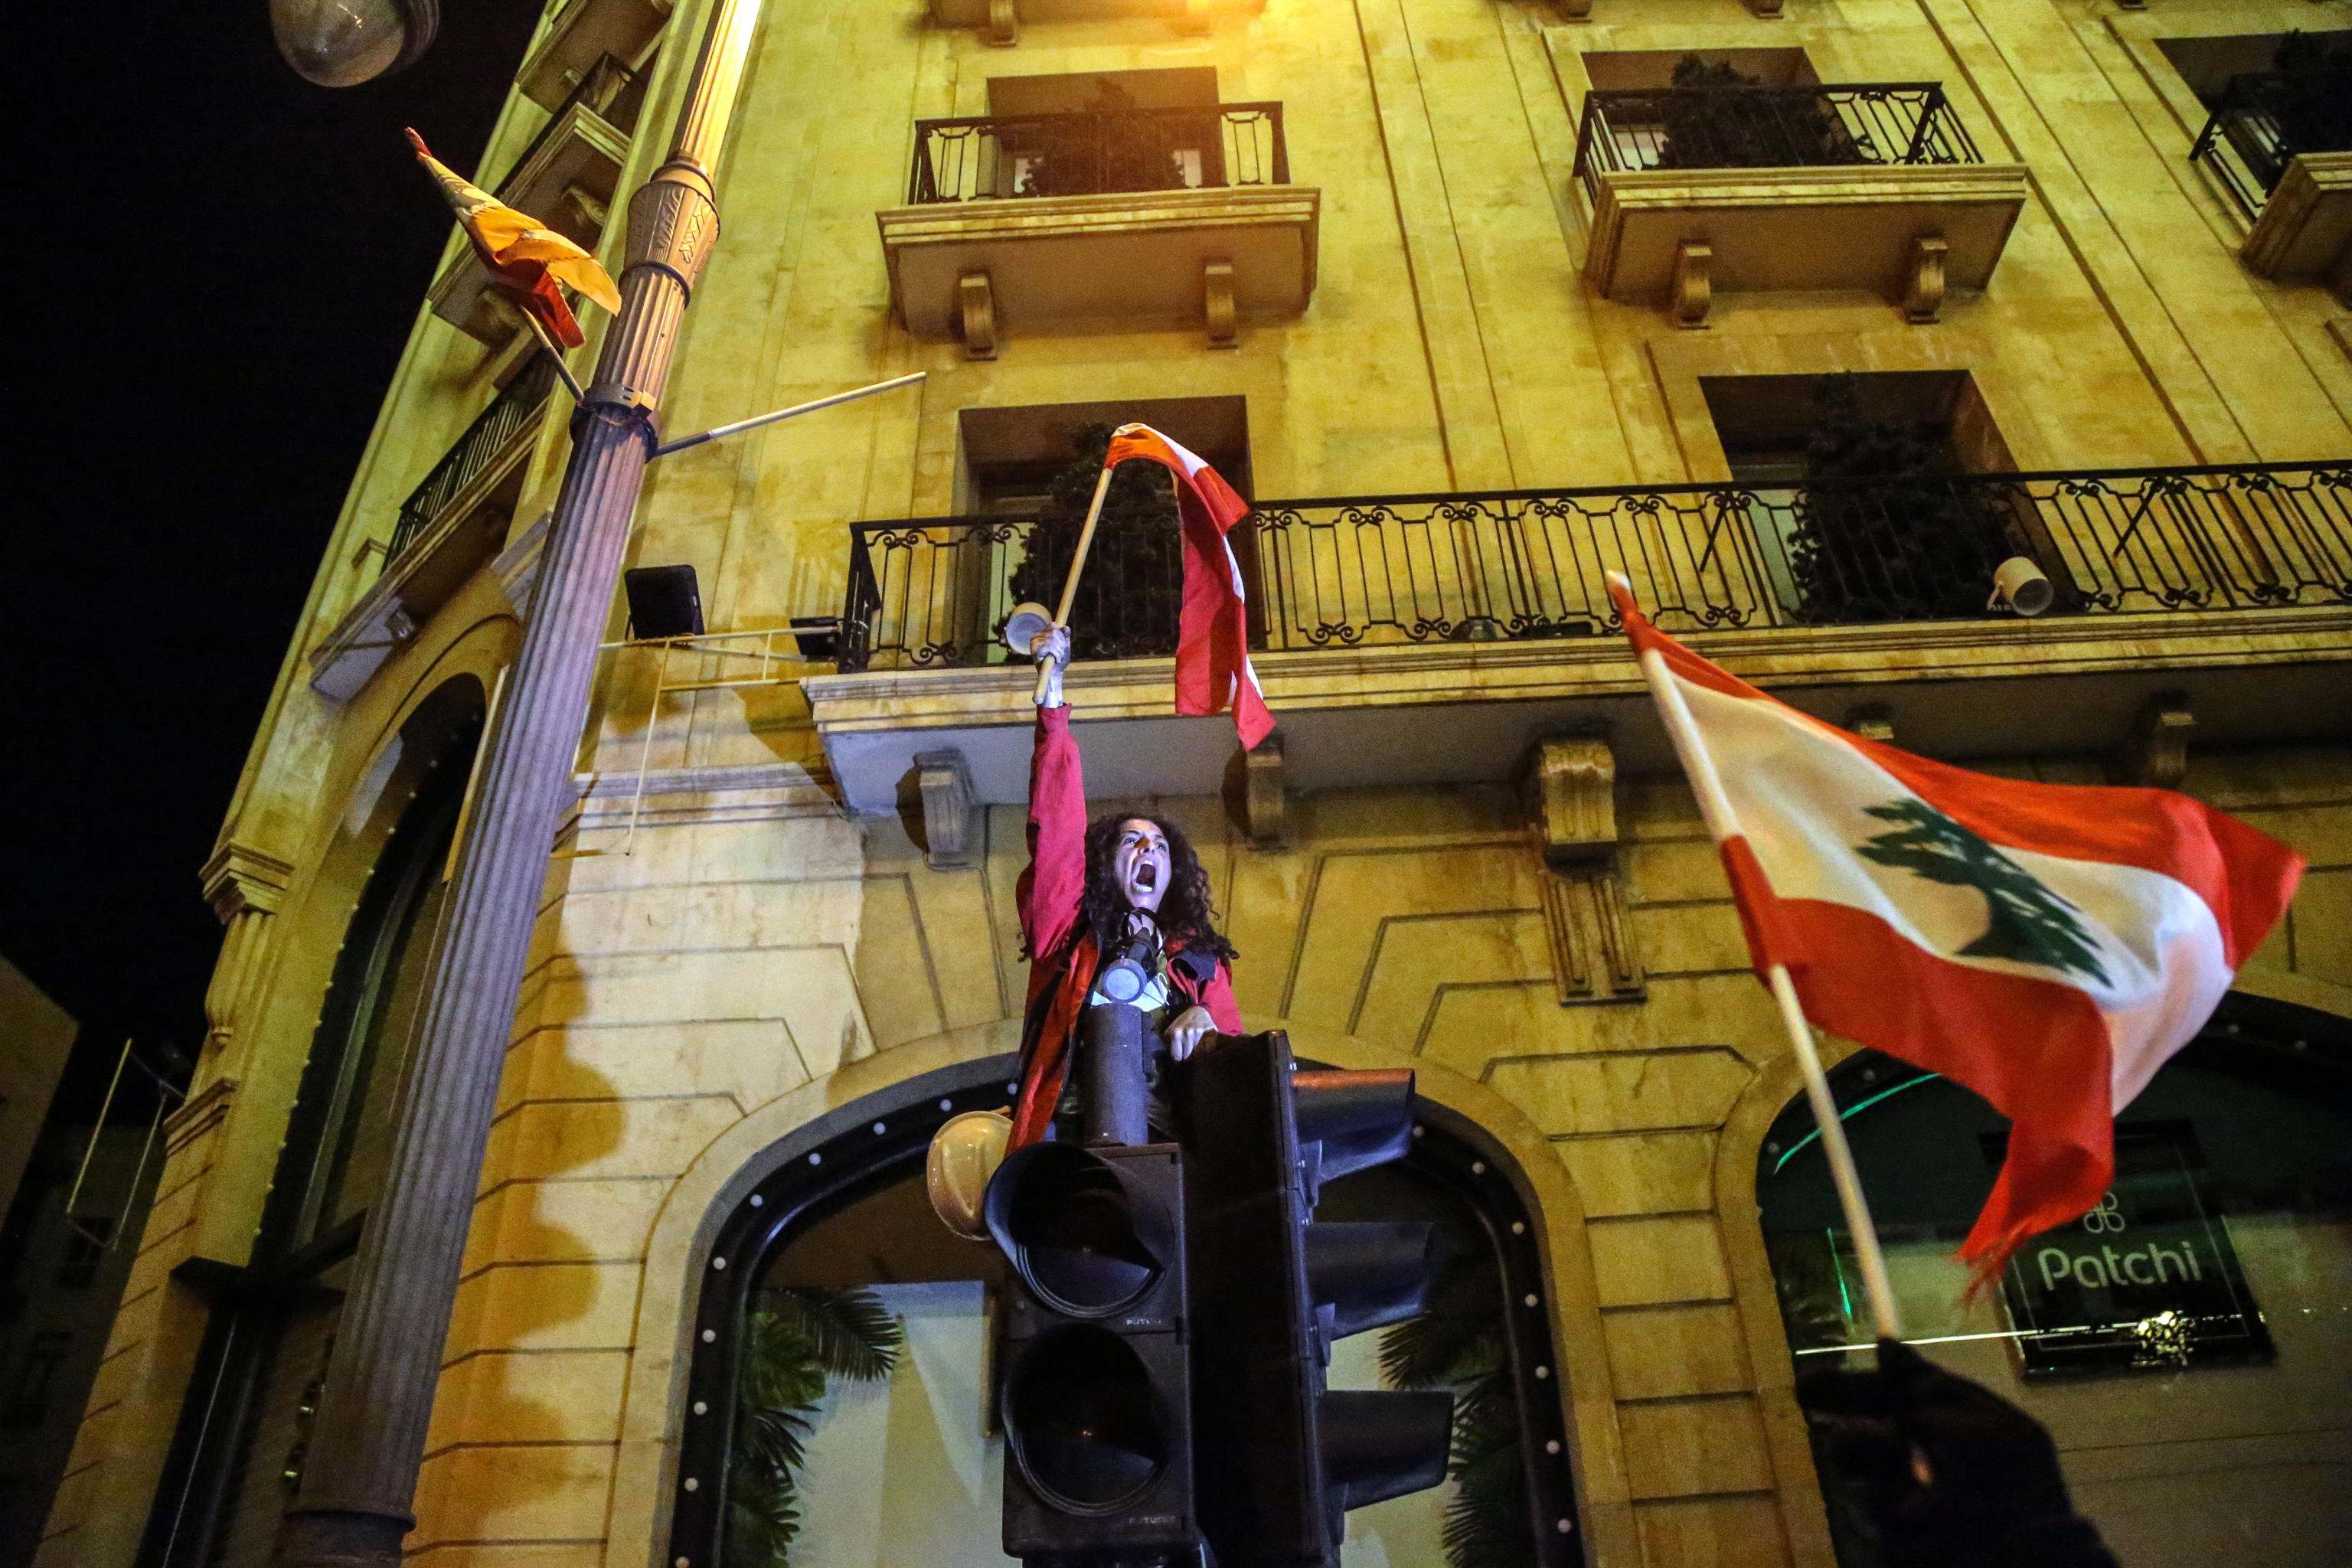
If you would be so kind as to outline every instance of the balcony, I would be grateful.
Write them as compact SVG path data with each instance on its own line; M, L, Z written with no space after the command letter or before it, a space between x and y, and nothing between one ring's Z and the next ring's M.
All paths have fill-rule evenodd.
M338 700L349 700L378 668L506 542L530 451L541 430L555 379L550 361L535 353L428 473L401 506L382 560L378 580L312 654L312 687Z
M919 121L908 205L877 214L895 307L910 331L926 339L961 338L973 358L993 358L1001 334L1026 323L1093 320L1200 324L1218 347L1234 343L1240 321L1299 314L1314 291L1319 191L1291 185L1279 102Z
M586 71L561 102L539 134L491 190L501 201L535 217L593 252L600 244L647 83L611 56L604 56ZM519 319L491 290L486 270L468 246L434 284L429 295L436 314L486 343L501 344L510 336Z
M1683 326L1704 326L1715 291L1864 289L1887 293L1915 322L1935 321L1948 288L1982 289L1989 281L2027 195L2023 168L1984 163L1937 83L1750 86L1595 91L1587 96L1575 164L1594 216L1586 273L1605 297L1625 302L1663 302Z
M2339 68L2331 80L2277 72L2243 74L2233 78L2191 150L2191 161L2207 170L2251 226L2240 256L2255 274L2284 281L2324 281L2340 297L2352 300L2352 70Z
M1604 572L1623 571L1658 625L1833 722L1862 702L1893 705L1900 743L1945 756L2087 750L2086 737L2122 734L2143 704L2195 673L2200 739L2343 731L2352 712L2352 465L2335 463L1841 480L1783 489L1711 486L1333 499L1260 504L1238 553L1252 591L1256 668L1279 719L1297 786L1506 779L1531 735L1561 726L1617 725L1633 768L1670 766L1604 587ZM1012 605L1059 578L1074 524L1045 518L952 518L857 524L852 532L840 674L805 682L836 778L857 810L889 810L918 752L961 750L983 800L1024 798L1028 671L993 639ZM1171 523L1139 516L1107 522L1073 617L1078 658L1068 684L1088 733L1089 780L1099 794L1216 793L1234 749L1225 720L1169 720L1179 571ZM2020 553L2037 561L2057 590L2051 612L2032 621L1986 608L1993 565Z
M646 54L668 20L673 0L569 0L542 35L517 75L517 87L528 97L549 110L558 110L573 89L604 57L645 66Z

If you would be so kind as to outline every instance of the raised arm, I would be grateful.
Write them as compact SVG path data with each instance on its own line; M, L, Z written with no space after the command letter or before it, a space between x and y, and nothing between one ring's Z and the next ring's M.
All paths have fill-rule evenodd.
M1069 728L1069 710L1061 700L1057 659L1056 678L1050 685L1047 700L1038 710L1032 765L1027 835L1032 862L1018 885L1019 908L1029 952L1034 958L1051 952L1066 939L1076 921L1085 883L1085 837L1088 820L1079 752ZM1066 649L1066 631L1058 632L1058 651Z

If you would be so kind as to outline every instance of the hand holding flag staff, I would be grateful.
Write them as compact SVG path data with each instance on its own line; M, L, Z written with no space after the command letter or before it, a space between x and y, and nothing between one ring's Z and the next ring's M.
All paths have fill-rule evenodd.
M1846 732L1769 698L1660 633L1642 616L1624 577L1608 579L1646 682L1726 865L1756 970L1772 994L1806 1084L1881 1338L1902 1337L1885 1265L1808 1023L1948 1078L1979 1094L2013 1123L2003 1168L1959 1256L1971 1267L1971 1295L1997 1279L2020 1244L2096 1205L2114 1176L2114 1117L2200 1029L2292 899L2304 858L2244 824L2172 790L2051 784L1975 774Z
M1249 659L1245 584L1228 538L1231 529L1249 514L1249 505L1201 458L1149 426L1129 422L1113 432L1056 608L1049 618L1045 605L1020 605L1006 623L1005 639L1014 651L1039 658L1035 701L1045 706L1058 668L1055 659L1036 651L1035 640L1054 626L1066 626L1114 469L1129 458L1157 462L1169 469L1175 480L1182 533L1183 585L1175 672L1175 712L1184 715L1210 715L1231 709L1244 749L1254 748L1276 727Z
M582 345L585 337L562 290L566 286L615 315L623 305L617 287L595 258L569 238L461 178L434 157L420 135L413 128L405 132L417 158L440 186L495 289L520 311L576 403L587 396L563 357L563 351ZM927 373L919 372L709 429L656 447L655 458L815 410L921 381Z

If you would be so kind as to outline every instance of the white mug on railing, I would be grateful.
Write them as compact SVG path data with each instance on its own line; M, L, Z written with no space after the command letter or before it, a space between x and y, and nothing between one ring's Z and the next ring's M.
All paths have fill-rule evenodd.
M1990 610L2006 606L2021 616L2033 617L2050 609L2054 595L2053 585L2033 560L2024 556L2013 556L2000 563L1993 575L1993 590L1986 606Z

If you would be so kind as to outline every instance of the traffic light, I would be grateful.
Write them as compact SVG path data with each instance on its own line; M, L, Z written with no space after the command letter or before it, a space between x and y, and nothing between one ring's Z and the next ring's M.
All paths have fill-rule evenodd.
M1193 1344L1194 1480L1201 1525L1219 1568L1303 1568L1337 1563L1348 1510L1441 1483L1452 1440L1452 1395L1443 1393L1328 1391L1327 1371L1333 1341L1419 1314L1427 1288L1432 1227L1425 1224L1311 1222L1323 1183L1401 1158L1411 1146L1414 1100L1411 1072L1295 1072L1286 1036L1276 1033L1225 1040L1171 1077L1172 1098L1187 1156L1190 1295Z
M1006 1369L1000 1394L1007 1458L1004 1474L1003 1550L1023 1561L1091 1568L1198 1562L1200 1539L1193 1510L1192 1397L1187 1369L1183 1158L1175 1144L1092 1148L1052 1142L1031 1145L1008 1158L988 1185L983 1219L1018 1281L1007 1294L1002 1338Z

